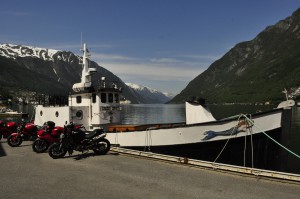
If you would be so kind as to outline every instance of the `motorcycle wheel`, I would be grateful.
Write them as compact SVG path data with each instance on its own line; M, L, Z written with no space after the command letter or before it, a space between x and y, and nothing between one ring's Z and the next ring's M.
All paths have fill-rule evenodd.
M94 153L98 155L103 155L107 154L110 149L110 143L107 139L103 139L99 141L93 149Z
M49 148L48 152L49 156L53 158L54 159L56 159L64 157L67 151L62 148L60 150L60 145L59 143L56 143L52 144Z
M7 139L7 142L9 146L14 147L20 146L22 142L22 138L19 136L14 136L10 135Z
M46 151L48 149L49 145L49 143L45 140L41 139L37 139L33 142L32 147L33 151L37 153L41 153Z

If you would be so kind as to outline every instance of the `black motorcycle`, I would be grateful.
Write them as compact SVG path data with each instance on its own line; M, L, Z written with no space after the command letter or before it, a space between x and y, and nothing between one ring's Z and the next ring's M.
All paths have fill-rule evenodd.
M64 127L64 131L60 136L60 141L58 142L53 143L49 148L48 152L50 156L54 159L61 158L65 156L67 152L71 155L72 155L73 151L79 151L83 153L84 152L89 150L93 150L95 154L99 155L103 155L107 153L110 149L110 142L106 139L106 135L103 130L104 129L99 129L92 131L94 132L87 133L81 129L75 128L75 125L71 124L68 125Z

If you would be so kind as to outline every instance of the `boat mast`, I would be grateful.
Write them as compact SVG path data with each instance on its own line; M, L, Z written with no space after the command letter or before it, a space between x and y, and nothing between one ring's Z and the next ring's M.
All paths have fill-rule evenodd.
M88 70L89 69L88 64L88 52L87 47L85 42L83 45L83 67L81 79L81 83L85 85L85 87L90 87L91 81L91 77Z
M75 92L79 92L80 91L85 90L85 88L88 88L92 86L91 77L92 73L94 73L96 72L96 68L89 68L89 63L88 59L90 55L89 56L89 51L88 51L86 43L85 44L84 42L82 52L83 50L82 65L83 65L81 78L81 82L73 85L73 89Z

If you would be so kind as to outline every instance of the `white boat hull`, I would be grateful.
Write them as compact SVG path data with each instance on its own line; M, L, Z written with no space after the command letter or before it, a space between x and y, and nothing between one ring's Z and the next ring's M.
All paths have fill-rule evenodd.
M150 128L147 130L136 131L107 133L107 138L111 143L121 147L137 150L176 156L188 160L189 158L215 162L213 161L236 165L253 167L262 169L279 170L286 168L285 161L278 161L286 159L287 153L283 153L279 146L270 140L264 133L265 133L280 142L283 138L286 140L290 130L291 110L277 109L272 111L256 114L252 116L253 126L245 131L240 131L233 135L220 135L209 137L207 132L223 132L237 125L238 123L237 119L230 119L190 125L181 124L181 127L166 127L169 125L162 125L166 128ZM226 131L230 133L231 131Z
M252 119L255 125L251 129L249 128L234 135L228 136L229 135L223 136L221 135L213 137L210 139L204 139L208 136L204 132L221 132L230 129L238 124L238 119L232 119L217 121L196 124L188 125L183 124L176 127L157 128L155 125L154 126L142 131L120 132L107 133L107 137L109 141L113 144L119 145L122 147L140 147L149 146L153 147L158 146L167 146L189 144L218 141L221 140L226 140L229 138L236 138L243 137L247 135L254 134L271 131L272 130L281 128L282 124L282 109L277 110L255 115Z

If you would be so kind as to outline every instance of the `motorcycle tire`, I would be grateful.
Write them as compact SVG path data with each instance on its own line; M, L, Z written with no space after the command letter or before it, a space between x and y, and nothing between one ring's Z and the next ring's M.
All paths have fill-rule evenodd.
M60 144L58 143L53 143L55 144L50 145L48 152L49 156L53 158L54 159L56 159L64 157L67 151L66 150L62 148L60 150Z
M46 151L47 151L48 147L49 147L49 143L46 140L42 139L37 139L33 142L32 147L33 151L37 153L42 153Z
M99 155L103 155L107 154L110 149L111 144L110 143L107 139L103 139L99 141L96 146L94 146L93 150L95 154Z
M22 141L22 137L18 136L14 136L10 135L7 139L7 141L8 145L12 147L16 147L21 145L23 140Z

